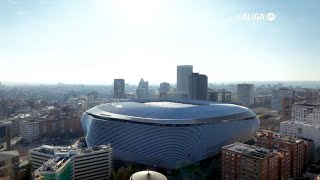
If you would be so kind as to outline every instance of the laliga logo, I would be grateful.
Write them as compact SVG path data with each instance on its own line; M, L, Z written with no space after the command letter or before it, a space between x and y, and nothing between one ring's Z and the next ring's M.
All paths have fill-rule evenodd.
M263 21L267 20L271 22L275 20L276 16L274 13L270 12L268 14L258 13L246 13L240 14L239 12L238 17L237 15L238 20L243 21Z
M274 21L276 17L274 13L271 12L267 14L267 20L272 21Z

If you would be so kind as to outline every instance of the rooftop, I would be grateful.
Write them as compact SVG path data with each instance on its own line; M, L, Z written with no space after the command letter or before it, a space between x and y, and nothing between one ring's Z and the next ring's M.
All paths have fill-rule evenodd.
M32 150L33 151L35 151L47 154L57 155L67 154L71 151L76 149L69 146L53 146L47 145L43 145L39 147Z
M109 103L97 106L85 112L92 116L98 116L103 119L104 118L108 118L128 120L132 121L148 123L171 124L186 124L209 123L213 121L234 120L242 120L248 118L255 118L256 116L252 111L247 108L233 104L217 103L205 101L181 100L160 100L156 101L147 100L143 101L139 101L117 102Z
M286 142L284 143L294 144L302 142L303 140L301 139L288 136L282 136L279 134L269 131L261 131L257 132L257 133L256 137L267 139L275 141Z
M83 149L82 149L77 153L79 154L83 154L99 151L103 151L112 147L111 146L110 144L107 145L103 145L92 147L87 148Z
M298 125L302 125L302 126L315 128L319 129L320 127L320 125L316 124L312 124L307 122L295 121L285 121L281 123L285 124L289 124L294 125L294 124Z
M75 151L71 151L72 149L66 149L69 150L69 151L65 153L69 153L68 156L64 156L63 154L54 154L58 156L54 156L56 157L50 159L45 163L37 170L42 171L50 171L54 172L58 171L66 165L69 161L73 155L79 155L93 152L106 150L107 149L111 148L111 145L109 144L107 145L102 145L94 147L81 149L73 149ZM51 150L56 149L60 149L60 153L61 151L61 147L55 146L57 147L49 146L45 145L44 148L42 145L42 149L47 149Z
M161 102L149 102L143 103L148 105L155 106L169 108L183 108L196 106L198 105L192 104L188 104L184 103L172 102L165 101Z
M3 151L1 152L0 153L0 161L3 161L14 158L15 157L19 157L19 153L16 151Z
M51 171L53 172L60 171L60 169L66 165L69 161L70 160L69 157L64 157L61 156L57 157L50 159L39 168L39 171Z
M41 147L31 150L34 151L40 152L42 153L54 155L55 157L59 157L61 156L66 157L70 157L74 155L79 154L88 153L96 151L101 151L112 147L111 146L110 144L107 145L102 145L94 147L84 148L83 149L75 147L67 146L58 146L42 145Z
M247 155L252 157L259 158L263 159L263 158L267 157L272 156L273 152L274 151L265 148L249 145L237 142L236 143L226 146L223 147L223 148L231 151L236 152Z

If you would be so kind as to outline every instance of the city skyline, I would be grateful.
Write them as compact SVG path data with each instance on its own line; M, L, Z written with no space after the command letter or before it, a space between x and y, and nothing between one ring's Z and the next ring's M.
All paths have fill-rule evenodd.
M318 81L319 74L320 36L317 32L320 26L320 13L316 10L320 3L315 0L304 2L296 0L275 1L277 0L251 2L247 0L241 1L232 0L224 1L211 1L203 0L199 2L185 1L152 1L140 0L132 2L123 0L115 1L41 1L33 0L26 2L19 0L0 1L0 9L2 13L0 20L0 65L1 69L0 74L1 82L19 82L49 84L65 83L70 84L101 84L112 83L113 79L122 78L131 84L137 84L140 78L144 78L155 84L162 82L176 83L176 66L192 64L195 72L200 72L208 76L208 82L249 81ZM273 21L241 21L236 17L245 13L266 14L270 12L274 13L277 18Z

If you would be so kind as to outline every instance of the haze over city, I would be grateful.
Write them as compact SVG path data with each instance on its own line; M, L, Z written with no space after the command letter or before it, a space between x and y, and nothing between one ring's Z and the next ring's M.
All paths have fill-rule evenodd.
M76 179L113 180L133 179L138 180L196 180L261 179L265 180L306 179L320 180L320 21L319 0L141 0L0 0L0 180L72 180Z
M137 83L142 77L153 83L165 82L176 83L176 66L182 64L194 64L194 72L200 72L207 75L209 82L242 81L259 81L270 80L274 81L311 80L319 80L320 75L318 69L320 65L319 57L320 53L319 30L320 24L319 1L313 0L303 3L297 0L239 1L235 0L221 1L171 1L165 0L149 1L145 0L129 1L122 0L116 1L64 1L60 0L42 1L2 0L0 4L1 15L0 20L0 76L2 82L56 83L111 84L114 78L124 78L129 83ZM264 14L272 12L276 15L275 21L239 21L236 17L242 13L253 13Z

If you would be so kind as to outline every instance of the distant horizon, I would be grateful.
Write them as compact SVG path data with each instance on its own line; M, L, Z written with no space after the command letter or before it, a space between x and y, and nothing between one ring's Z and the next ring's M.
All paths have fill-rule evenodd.
M47 86L45 85L52 86L56 86L60 84L63 85L69 85L82 86L80 85L89 86L112 86L113 84L113 82L109 83L99 83L95 84L85 83L65 83L61 82L53 83L48 83L24 82L14 82L2 81L1 79L1 85L10 86L21 86L26 85L26 86L30 85L31 86L38 85L42 85ZM304 80L306 81L296 80L288 81L282 80L284 81L266 80L260 80L262 81L256 80L252 80L250 81L228 81L212 82L208 82L209 85L213 85L232 84L243 84L241 83L248 84L252 84L256 83L261 84L267 83L268 84L287 83L320 83L320 80L316 81ZM125 84L134 85L136 85L136 87L139 83L139 81L135 82L137 83L127 82L125 80ZM149 85L153 86L156 85L161 85L159 84L163 82L155 83L149 81ZM175 83L164 81L162 81L168 83L171 85L176 85L176 81ZM148 80L146 79L145 79L146 81Z

